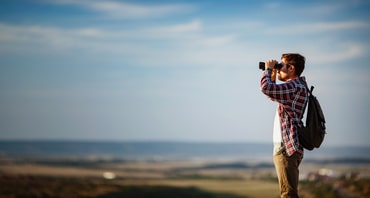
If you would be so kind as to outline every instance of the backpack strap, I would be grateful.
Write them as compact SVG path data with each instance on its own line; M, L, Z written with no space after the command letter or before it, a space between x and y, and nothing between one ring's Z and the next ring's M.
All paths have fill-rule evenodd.
M305 113L306 108L308 103L309 97L309 96L313 96L312 93L312 92L314 88L314 86L311 86L311 89L309 89L307 83L305 81L301 80L300 80L304 85L306 88L309 94L310 95L306 95L308 96L308 100L306 102L304 106L303 113L301 117L301 119L302 119Z
M309 89L307 83L304 81L300 81L302 82L303 82L303 83L305 86L309 94L312 95L312 94L314 87L315 86L311 86L311 89Z
M301 81L303 83L309 94L309 95L306 96L309 98L309 96L312 96L312 92L314 88L314 86L311 86L311 89L309 89L307 84L306 82L302 80L298 77L299 81ZM308 103L308 100L307 100L304 106L303 113L301 117L299 118L302 119L305 113L306 108ZM284 107L284 111L287 115L288 114L286 110L285 109Z

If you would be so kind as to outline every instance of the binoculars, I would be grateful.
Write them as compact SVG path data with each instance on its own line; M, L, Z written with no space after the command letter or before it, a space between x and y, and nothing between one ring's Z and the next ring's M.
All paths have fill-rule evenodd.
M265 62L259 62L259 69L264 70L265 70ZM283 65L280 63L276 64L274 66L275 69L281 69Z

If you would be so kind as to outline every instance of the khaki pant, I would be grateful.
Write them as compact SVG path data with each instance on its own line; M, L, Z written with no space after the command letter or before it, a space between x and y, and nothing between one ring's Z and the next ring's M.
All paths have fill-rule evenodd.
M301 155L297 153L295 153L291 156L287 156L284 154L279 154L274 156L273 159L279 183L280 191L281 198L298 198L298 188L299 170L298 168L302 159Z

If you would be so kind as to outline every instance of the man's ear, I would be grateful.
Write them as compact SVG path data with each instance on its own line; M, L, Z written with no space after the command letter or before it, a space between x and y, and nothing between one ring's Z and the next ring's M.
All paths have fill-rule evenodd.
M290 65L290 68L289 66L288 71L295 73L295 66L294 65Z

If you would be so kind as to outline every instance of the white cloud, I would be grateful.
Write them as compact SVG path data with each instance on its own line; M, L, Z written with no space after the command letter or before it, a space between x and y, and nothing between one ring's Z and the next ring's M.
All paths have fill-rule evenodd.
M71 28L64 28L49 26L31 25L25 26L15 25L0 23L0 40L32 40L34 36L38 37L60 39L59 37L86 37L100 39L135 39L140 38L144 39L167 38L171 35L180 35L187 34L193 32L198 32L202 31L203 27L202 22L198 20L194 20L189 22L172 25L164 26L153 26L149 27L125 30L113 30L89 27Z
M196 20L189 23L176 25L168 28L163 29L166 30L169 32L183 32L194 31L198 31L202 29L202 23L198 20Z
M324 16L335 14L346 8L346 4L342 3L334 2L335 3L328 4L324 4L320 3L319 5L309 6L305 7L301 9L297 9L297 12L302 15Z
M341 21L337 22L319 22L300 24L291 25L272 28L269 29L265 32L268 34L282 34L286 35L303 34L315 34L327 32L331 32L336 33L336 31L342 31L358 29L363 29L370 28L370 23L361 21Z
M71 0L56 0L58 1L47 2L60 4L65 5L72 5L79 6L86 9L102 13L104 16L123 19L151 18L152 17L161 17L180 13L184 13L192 11L196 9L195 5L183 4L172 4L152 5L148 5L128 3L110 0L77 0L79 1Z
M361 57L366 51L366 47L361 44L357 43L345 43L341 44L334 44L330 47L334 47L336 50L325 49L317 50L316 48L316 51L312 53L312 63L319 64L324 64L328 63L332 64Z
M81 44L81 40L87 37L97 37L103 33L100 30L88 28L76 29L67 29L54 27L33 25L29 26L21 26L4 24L0 24L0 43L12 43L11 47L19 49L18 47L22 47L24 49L28 49L32 50L39 47L43 46L48 48L51 47L54 49L62 49L75 47ZM1 49L4 50L12 50L11 48ZM2 48L0 45L0 49Z
M226 46L234 42L235 36L226 34L213 36L204 35L202 22L198 20L194 20L187 23L178 24L167 26L157 26L121 31L117 30L113 31L104 29L94 28L62 28L46 26L21 26L4 24L0 24L0 43L11 43L10 47L16 48L15 49L0 47L1 50L7 50L16 51L21 45L24 50L31 51L36 48L49 49L66 49L71 50L84 48L89 51L97 51L130 55L145 57L145 61L141 59L136 60L136 62L149 62L161 64L165 62L173 64L167 56L172 53L174 58L174 62L179 61L179 55L181 54L189 60L205 60L207 56L199 58L197 54L207 54L211 51L213 55L216 51L221 51L224 49L211 49L215 46ZM157 44L159 40L162 46L158 51L158 47L150 45L153 42ZM203 52L200 50L205 50L209 52ZM191 55L191 57L187 57L186 54Z
M272 44L259 40L250 40L251 32L246 37L239 32L244 31L245 27L240 27L229 32L217 33L218 29L223 28L220 24L216 24L216 30L210 32L200 19L187 22L165 26L155 26L124 30L114 30L91 27L73 28L64 28L45 26L23 26L0 24L0 50L16 51L20 53L19 48L33 52L35 48L42 50L67 50L69 54L74 50L84 49L86 53L102 53L107 54L111 57L128 57L124 59L135 65L158 65L162 66L175 65L197 65L216 66L245 65L249 62L257 62L261 55L267 56L266 50ZM303 53L309 57L310 63L335 63L360 57L367 53L368 49L365 45L354 41L338 42L334 37L331 41L321 37L320 45L310 45L311 40L302 39L297 48L301 50L304 45ZM325 23L318 25L316 23L301 25L300 32L307 28L318 27L325 31L366 28L368 23L358 22L340 22L332 24ZM275 50L278 55L282 48L269 49L270 54ZM290 27L285 27L280 30L290 29ZM9 45L1 45L6 42Z
M320 2L319 4L315 4L315 2L309 2L303 3L306 5L300 5L298 8L296 4L289 2L287 4L279 2L269 2L265 4L264 3L264 8L269 12L278 12L287 13L300 16L313 16L318 17L341 14L340 12L345 9L346 9L354 4L354 2L348 1L344 1L340 2L336 1L331 3L329 2ZM302 2L298 3L301 4Z
M222 36L217 36L205 38L202 43L207 46L221 46L226 45L231 43L235 40L236 36L234 35L224 35Z

